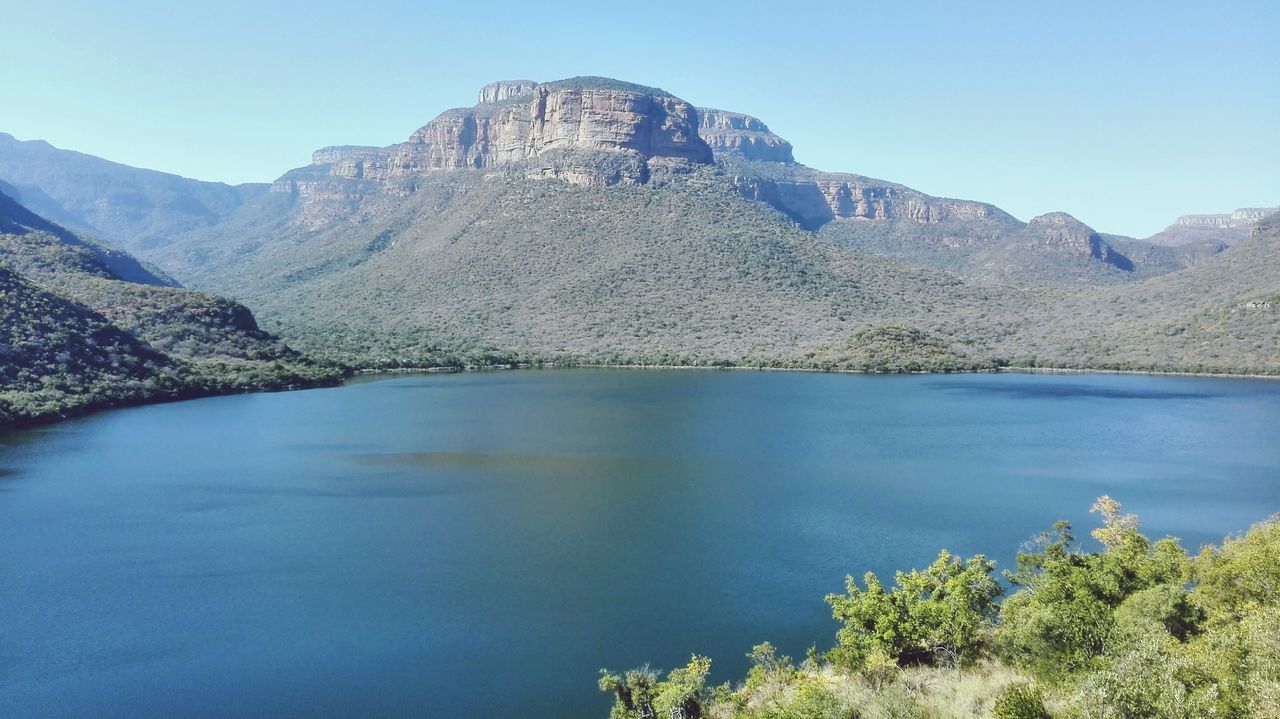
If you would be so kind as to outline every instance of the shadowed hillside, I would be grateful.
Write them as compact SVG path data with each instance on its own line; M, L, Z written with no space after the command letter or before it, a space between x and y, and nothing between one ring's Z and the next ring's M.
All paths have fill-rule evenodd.
M28 211L8 197L0 193L0 278L3 282L5 333L0 349L6 360L0 378L0 425L55 417L94 407L229 391L297 386L336 379L338 372L317 366L260 329L248 309L227 299L181 289L124 253L75 234Z

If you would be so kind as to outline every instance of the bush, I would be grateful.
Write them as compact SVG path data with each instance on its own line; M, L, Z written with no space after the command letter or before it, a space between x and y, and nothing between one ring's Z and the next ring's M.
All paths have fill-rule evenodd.
M1009 686L998 696L994 704L992 713L993 719L1052 719L1045 707L1043 693L1035 686L1023 683L1017 683Z
M851 576L846 579L846 595L829 595L826 600L832 607L833 617L844 623L837 635L838 646L829 653L829 660L848 669L862 670L877 656L886 657L901 666L916 664L962 666L976 657L983 636L996 614L996 600L1003 590L992 577L994 563L979 555L963 561L944 550L933 564L924 571L897 572L895 588L887 592L873 572L864 576L865 589L859 588Z

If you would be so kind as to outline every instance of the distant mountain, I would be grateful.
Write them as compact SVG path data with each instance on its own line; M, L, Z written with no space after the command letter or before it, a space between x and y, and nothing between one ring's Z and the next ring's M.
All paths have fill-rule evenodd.
M234 186L190 179L156 171L135 168L76 152L59 149L41 140L20 141L8 134L0 132L0 179L15 187L26 207L72 230L101 237L132 252L144 253L189 230L214 225L266 190L264 183Z
M29 211L9 196L0 193L0 311L4 319L0 342L0 425L34 421L94 407L156 399L241 390L302 385L336 379L337 371L318 367L258 328L249 309L228 300L178 288L171 279L153 272L127 254L78 235Z
M1217 245L1230 246L1248 237L1251 229L1265 217L1280 210L1280 208L1240 208L1231 213L1214 214L1185 215L1178 218L1175 223L1145 240L1150 243L1175 247L1182 247L1192 245Z
M898 184L852 174L820 171L795 163L790 143L771 132L761 120L741 113L696 107L662 90L606 78L587 77L540 84L529 80L494 82L479 90L476 106L446 111L402 143L385 148L344 145L317 150L311 166L286 173L271 189L296 193L305 205L300 225L319 231L346 216L371 195L392 188L405 194L418 191L414 176L453 168L485 171L523 162L531 179L559 179L587 187L646 183L652 171L662 172L674 162L718 166L742 196L770 205L799 227L862 252L889 256L942 269L983 284L1086 285L1134 281L1178 269L1186 253L1150 253L1146 245L1129 246L1134 258L1099 234L1092 249L1047 241L1031 226L986 203L933 197ZM295 209L254 184L233 188L147 171L0 135L0 178L17 184L32 206L69 226L101 235L147 258L189 234L243 245L238 235L248 217L274 226Z

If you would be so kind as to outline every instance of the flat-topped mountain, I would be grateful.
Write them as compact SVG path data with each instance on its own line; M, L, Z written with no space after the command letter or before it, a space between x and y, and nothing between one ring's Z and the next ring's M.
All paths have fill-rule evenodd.
M1172 225L1146 239L1149 243L1173 247L1197 247L1202 251L1215 245L1223 247L1233 245L1248 237L1250 230L1267 216L1280 210L1280 208L1241 208L1230 213L1185 215L1178 217Z
M586 77L541 84L530 81L497 82L481 88L477 106L447 111L413 133L405 143L385 148L357 147L328 147L313 155L313 164L328 165L332 176L386 181L434 170L490 168L529 161L526 172L535 177L556 178L583 185L605 185L647 182L650 161L671 160L708 165L712 160L711 148L699 137L696 110L688 103L660 90L602 78ZM597 153L616 155L604 160Z
M1267 216L1277 212L1280 208L1240 208L1230 213L1187 215L1178 217L1175 224L1180 226L1195 227L1216 227L1235 228L1242 227L1249 228L1258 223Z
M735 154L742 159L766 162L794 163L791 144L771 131L761 120L748 115L703 107L697 109L700 117L699 134L712 149L716 157L721 158Z

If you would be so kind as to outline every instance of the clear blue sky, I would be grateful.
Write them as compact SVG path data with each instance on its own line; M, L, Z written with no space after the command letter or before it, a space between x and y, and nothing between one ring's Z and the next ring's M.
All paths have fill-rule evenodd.
M0 130L142 167L225 182L266 181L309 161L310 150L330 144L389 144L400 141L443 109L472 104L476 88L493 79L603 75L661 87L694 103L755 114L795 145L797 159L812 166L895 180L929 193L994 202L1021 218L1064 209L1100 230L1146 236L1182 214L1280 203L1280 2L1027 2L553 2L485 3L225 1L200 5L145 0L120 3L0 0L1 89Z

